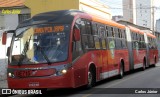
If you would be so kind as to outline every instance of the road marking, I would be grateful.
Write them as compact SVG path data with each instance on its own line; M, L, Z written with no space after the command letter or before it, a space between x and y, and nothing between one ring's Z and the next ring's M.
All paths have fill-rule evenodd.
M87 94L81 97L87 97L93 94Z
M128 78L124 79L121 80L116 83L111 84L106 87L103 88L110 88L123 82L131 79L139 76L145 73L151 72L149 71L153 68L150 68L150 70L142 72L143 73L138 73L139 71L137 73L139 74L135 75L134 75ZM98 90L93 92L92 92L89 94L87 94L81 97L88 97L92 95L93 95L93 93L100 91L102 90ZM160 68L159 66L158 68Z
M121 83L131 79L139 76L145 73L147 73L151 71L149 70L150 71L145 71L141 73L136 72L139 74L135 75L131 76L131 77L124 79L121 80L116 83L111 84L108 86L104 88L110 88Z

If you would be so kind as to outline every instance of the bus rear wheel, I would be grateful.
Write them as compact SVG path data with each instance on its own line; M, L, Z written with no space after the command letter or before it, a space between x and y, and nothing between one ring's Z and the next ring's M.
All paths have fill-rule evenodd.
M153 67L156 67L156 63L157 61L155 56Z
M146 60L144 59L142 68L141 69L143 72L146 68Z
M120 66L118 78L121 78L119 79L123 78L124 74L124 67L121 62Z

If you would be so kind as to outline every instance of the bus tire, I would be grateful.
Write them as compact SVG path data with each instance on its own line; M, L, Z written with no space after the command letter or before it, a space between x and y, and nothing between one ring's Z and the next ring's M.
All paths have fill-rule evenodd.
M88 81L87 88L91 88L95 85L96 81L96 70L93 64L88 71Z
M124 75L124 67L122 62L121 61L119 72L118 78L122 79Z
M141 69L143 72L146 68L146 59L144 57L143 65Z
M153 67L156 67L156 63L157 61L155 56Z

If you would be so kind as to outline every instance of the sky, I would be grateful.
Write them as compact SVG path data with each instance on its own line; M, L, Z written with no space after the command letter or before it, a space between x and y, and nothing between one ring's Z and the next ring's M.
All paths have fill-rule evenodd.
M101 1L105 3L105 4L111 8L111 12L113 16L116 15L123 15L122 2L122 0L99 0ZM154 0L154 5L157 7L159 7L159 9L156 9L155 12L155 17L156 21L158 19L160 19L160 0Z

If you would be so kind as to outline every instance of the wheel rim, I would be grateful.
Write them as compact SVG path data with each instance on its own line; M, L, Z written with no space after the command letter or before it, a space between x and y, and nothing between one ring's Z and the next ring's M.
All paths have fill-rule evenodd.
M92 72L88 72L88 84L91 85L92 81L92 77L93 77L91 73Z
M123 67L121 65L120 71L120 75L123 76Z
M143 69L147 68L145 66L145 62L143 65Z

